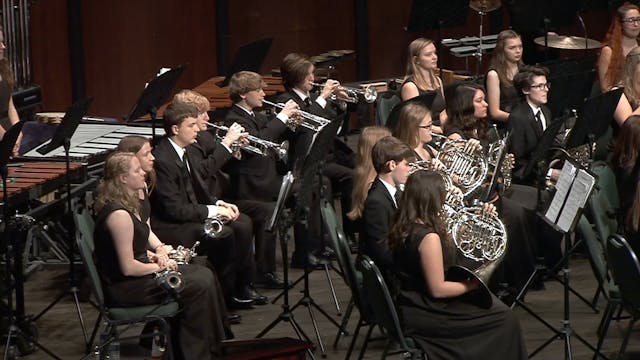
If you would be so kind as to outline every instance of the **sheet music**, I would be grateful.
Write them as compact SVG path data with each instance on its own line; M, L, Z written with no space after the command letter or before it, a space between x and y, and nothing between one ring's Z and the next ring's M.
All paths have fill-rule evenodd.
M578 214L578 211L584 207L588 197L595 183L595 178L585 170L580 169L576 176L563 209L557 222L558 227L564 232L570 231L572 225Z
M561 211L575 177L576 177L577 168L569 161L565 161L561 174L556 185L556 192L548 209L544 216L549 222L556 223Z

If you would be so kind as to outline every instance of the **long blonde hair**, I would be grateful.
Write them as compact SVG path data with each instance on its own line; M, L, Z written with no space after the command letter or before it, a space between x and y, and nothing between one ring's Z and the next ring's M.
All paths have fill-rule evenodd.
M409 44L408 51L407 65L406 69L405 80L411 78L416 85L421 90L435 90L440 86L440 82L432 69L427 70L427 76L425 77L422 71L419 71L416 65L415 58L420 56L421 51L430 44L435 44L433 40L423 38L419 38L414 40Z
M356 166L354 170L354 182L352 194L352 208L347 215L350 220L355 220L361 217L364 208L364 204L369 190L376 176L376 172L373 166L371 158L371 151L376 142L380 139L391 135L391 131L387 127L370 126L363 129L359 138L357 148L357 155Z
M495 48L493 52L490 64L490 67L497 72L500 83L504 86L508 87L513 86L513 79L509 77L507 73L508 67L505 50L507 40L512 39L519 39L521 36L514 31L509 29L501 31L498 35ZM522 59L517 63L518 69L523 64Z
M120 180L120 176L127 174L130 170L131 166L131 161L136 155L130 152L121 152L117 151L110 155L107 159L104 166L103 178L97 188L97 195L94 204L94 208L96 213L100 212L106 205L113 202L118 203L127 210L134 213L138 212L140 205L139 195L129 193Z
M626 57L626 60L623 67L622 78L622 84L624 87L624 92L634 110L640 105L640 89L636 89L635 84L635 78L640 74L636 74L638 66L640 63L640 46L636 46L630 51Z

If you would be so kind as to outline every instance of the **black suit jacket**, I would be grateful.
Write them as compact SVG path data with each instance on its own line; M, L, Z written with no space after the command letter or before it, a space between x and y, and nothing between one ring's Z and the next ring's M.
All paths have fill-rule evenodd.
M289 155L289 168L298 170L302 165L313 139L314 132L301 126L299 126L290 139L291 145ZM327 106L323 109L316 101L318 94L310 93L310 105L301 99L299 95L292 90L290 90L280 95L279 102L284 103L291 99L298 104L300 110L329 119L333 119L337 116L336 112L331 109L331 102L327 101Z
M389 270L393 268L393 257L389 249L387 237L391 224L392 217L396 210L396 205L390 193L380 179L376 178L371 187L364 205L362 220L362 227L360 233L360 246L362 254L369 256L379 267Z
M189 160L194 169L196 169L204 183L208 193L217 198L222 197L222 185L224 174L220 173L223 167L233 156L212 133L208 131L200 131L197 138L197 142L186 147Z
M533 179L525 179L523 175L528 163L531 161L531 156L543 134L537 127L537 121L531 108L526 101L515 106L510 113L508 121L511 131L511 136L509 144L509 152L514 154L515 164L512 175L515 183L528 183ZM543 112L547 126L548 128L553 120L550 109L544 105L541 108Z
M276 159L270 156L263 156L243 151L241 159L232 161L227 168L233 185L231 196L236 199L268 201L273 201L277 198L282 177L277 173ZM235 122L243 126L246 132L253 136L269 141L280 143L287 133L288 127L281 121L274 117L270 118L260 113L255 113L255 118L237 106L233 106L227 114L225 122L228 127Z
M214 204L216 200L208 191L194 164L190 164L191 173L185 166L169 141L166 137L158 142L153 151L155 159L154 166L157 176L157 185L150 195L150 199L152 203L152 222L159 223L177 224L189 222L197 222L202 224L208 215L207 204Z

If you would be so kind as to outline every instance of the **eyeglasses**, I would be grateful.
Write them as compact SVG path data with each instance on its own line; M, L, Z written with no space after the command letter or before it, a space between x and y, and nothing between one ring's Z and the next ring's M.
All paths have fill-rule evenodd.
M623 23L627 23L631 24L633 23L640 24L640 17L634 17L632 18L623 19L622 21Z
M421 128L426 129L431 129L433 125L432 122L431 124L425 125L420 125L417 127Z
M535 84L530 86L531 88L539 90L545 89L548 90L550 89L550 83L541 83L539 84Z

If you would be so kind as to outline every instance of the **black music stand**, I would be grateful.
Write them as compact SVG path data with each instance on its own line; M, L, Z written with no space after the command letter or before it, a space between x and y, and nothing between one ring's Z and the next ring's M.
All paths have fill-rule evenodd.
M240 71L248 71L259 72L260 68L266 57L269 51L273 41L273 38L264 38L244 45L238 48L235 54L234 59L226 71L224 80L216 84L222 87L228 86L231 76Z
M71 139L80 122L87 112L93 98L89 97L77 101L68 109L60 124L57 128L50 142L41 147L36 150L40 154L44 155L63 146L65 153L66 172L65 177L66 185L67 205L66 214L72 214L70 166L70 157L69 153L71 145ZM74 265L74 255L76 252L76 243L72 236L75 232L67 232L62 225L57 224L57 230L62 234L66 234L67 248L67 255L69 263L69 288L64 290L58 297L37 315L33 318L34 322L42 316L63 298L68 295L72 295L76 306L76 310L79 318L84 338L85 344L88 344L87 332L82 314L78 297L79 290ZM69 221L68 226L73 226L73 222Z
M300 340L304 340L311 343L309 338L301 327L296 321L289 302L289 289L290 289L288 277L288 247L289 235L288 231L293 223L293 216L285 207L289 197L295 179L290 171L283 177L280 189L277 202L268 225L267 230L271 232L277 229L280 239L283 267L283 275L285 287L283 292L284 300L282 307L282 312L255 337L261 338L281 321L290 323L294 331ZM306 350L313 359L314 357L310 349Z
M160 106L168 101L176 85L178 80L185 70L186 65L180 65L158 76L149 82L145 88L129 113L123 118L127 122L133 121L140 118L145 115L149 114L151 118L152 128L152 138L156 138L155 130L157 110Z
M31 320L25 316L24 301L24 283L22 258L24 249L24 240L18 235L27 231L29 226L33 223L33 219L29 217L22 217L22 222L18 217L10 218L10 205L8 201L7 181L8 173L7 165L12 155L15 144L25 122L21 121L12 126L5 134L0 143L0 174L2 178L3 194L3 206L2 217L4 225L3 236L3 250L5 254L5 271L7 290L6 298L7 316L9 323L7 337L7 345L4 350L4 359L13 358L13 347L16 343L22 356L33 351L33 344L55 359L60 359L44 346L37 342L37 329ZM14 307L14 300L12 288L15 289L15 311ZM13 275L13 286L9 285L10 279Z
M549 152L552 148L559 133L561 128L572 115L566 113L563 117L557 118L549 124L543 133L536 147L532 153L530 161L527 164L519 177L524 181L534 176L534 171L539 170L540 167L546 167L548 162ZM544 166L540 166L541 162L545 165ZM541 186L538 186L538 190L540 190ZM543 186L545 184L537 184Z
M573 232L595 184L595 177L582 167L567 160L562 170L557 186L557 190L549 207L542 216L544 220L553 226L555 230L564 234L565 255L571 252L570 236ZM530 354L530 359L553 341L559 339L564 340L565 350L565 359L572 359L571 337L574 336L593 351L598 352L595 348L573 330L570 320L570 311L569 294L571 290L569 281L570 263L570 256L565 256L562 266L562 280L564 291L564 307L562 327L558 329L554 327L523 304L520 300L516 299L517 303L549 329L554 332L553 336L546 341Z
M566 59L548 61L540 65L548 67L550 75L548 81L553 85L549 91L547 104L554 116L559 116L570 110L582 108L591 93L596 76L596 72L593 65L597 60L595 55L584 56Z
M572 148L590 142L592 137L596 138L604 134L611 125L612 118L619 101L623 93L623 89L618 88L597 96L588 100L578 112L578 119L572 129L566 142L566 148Z
M384 126L394 131L396 127L399 120L400 112L405 106L412 103L416 103L425 105L430 111L434 100L437 95L435 91L427 93L402 102L393 107Z
M335 139L340 123L339 121L333 121L322 128L315 136L305 159L299 171L300 185L298 188L296 210L296 216L299 220L307 225L307 234L310 236L307 219L312 202L314 183L318 182L320 188L319 199L324 198L322 182L322 168L327 151ZM309 275L312 270L308 261L305 261L305 266L302 278L304 282L303 296L291 309L293 312L298 306L303 306L307 307L323 358L327 355L320 334L312 307L318 311L323 315L339 329L346 333L345 329L312 299L310 295L309 279ZM303 252L307 256L309 253L308 246L310 239L304 242L305 248ZM300 282L300 279L293 284Z

